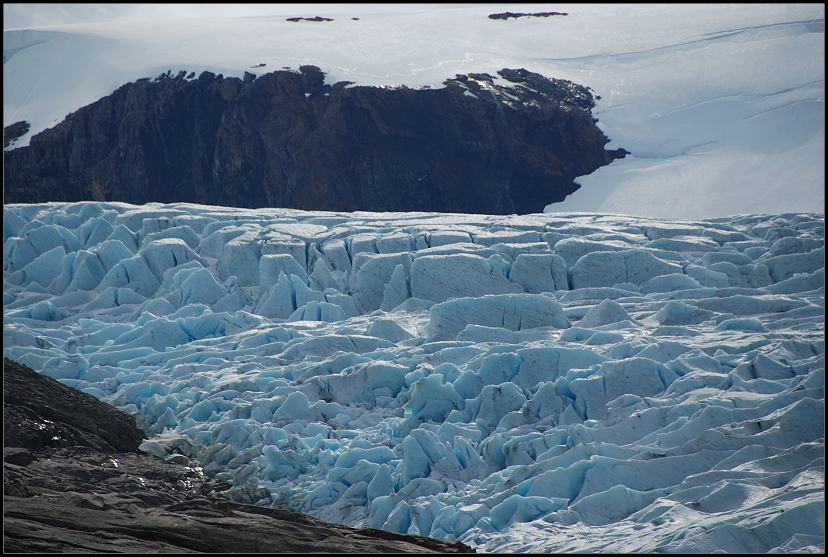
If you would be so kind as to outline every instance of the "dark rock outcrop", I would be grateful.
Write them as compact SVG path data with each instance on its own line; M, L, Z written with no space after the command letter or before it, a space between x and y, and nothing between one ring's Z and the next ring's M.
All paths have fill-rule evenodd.
M488 16L490 19L501 20L508 20L509 18L532 17L568 16L568 13L554 12L523 13L504 12L506 13L491 14Z
M137 428L134 418L86 393L70 388L55 380L37 373L29 368L4 357L4 447L19 447L34 451L50 447L55 448L77 446L90 447L100 451L136 452L146 434Z
M4 128L4 149L7 148L28 132L30 128L30 123L22 120Z
M287 18L286 21L295 22L302 21L302 20L314 22L331 21L335 21L331 18L327 18L316 16L312 18L299 17Z
M473 553L472 549L458 542L449 542L373 529L356 529L329 523L299 513L214 499L195 499L157 509L134 509L129 512L80 506L69 506L57 501L53 503L5 496L4 501L4 551L11 552L115 552L143 553L147 552L274 553Z
M100 510L130 511L163 507L180 503L196 498L215 497L231 487L226 483L200 473L197 468L172 463L142 452L101 451L81 446L36 451L4 445L4 480L13 478L14 491L10 493L6 484L5 494L23 497L36 497L47 502Z
M325 84L325 75L316 66L304 66L298 71L278 71L253 79L224 78L205 71L196 80L165 75L124 85L112 94L68 116L64 122L33 137L29 146L5 153L4 192L6 202L106 200L142 204L148 202L183 202L242 207L286 207L313 210L427 211L501 214L541 212L548 203L560 201L579 187L573 180L627 154L625 150L604 150L607 140L590 114L595 102L588 89L568 81L551 79L525 70L501 70L500 79L484 74L458 75L439 89L350 87L348 82Z
M83 392L76 391L15 362L4 359L4 552L264 552L472 552L468 545L371 529L356 529L325 522L303 514L233 501L226 496L230 485L202 474L200 469L172 463L136 450L143 436L131 417ZM42 430L61 438L52 442L42 439ZM26 432L35 437L35 441L26 440Z

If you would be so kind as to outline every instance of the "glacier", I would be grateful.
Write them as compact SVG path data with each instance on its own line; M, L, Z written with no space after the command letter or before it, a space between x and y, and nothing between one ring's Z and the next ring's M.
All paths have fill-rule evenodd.
M563 551L776 552L824 550L824 215L815 213L753 214L692 220L572 212L503 216L457 214L308 212L284 209L239 209L183 204L135 206L115 201L4 206L4 355L131 413L150 436L142 450L229 482L238 501L287 508L336 522L461 541L486 552L556 552Z
M111 203L4 205L4 355L132 413L151 436L142 450L231 482L237 500L288 508L338 522L461 540L482 552L635 551L696 552L824 552L824 5L807 5L559 5L568 17L490 22L486 14L505 9L536 11L537 6L399 6L400 13L380 13L355 5L325 6L334 23L291 23L281 15L82 23L4 31L4 126L27 119L33 128L17 145L129 81L174 70L219 72L228 76L315 63L334 80L385 86L438 87L449 74L518 67L590 86L600 97L595 112L608 138L633 154L579 180L584 187L545 214L516 216L344 213Z

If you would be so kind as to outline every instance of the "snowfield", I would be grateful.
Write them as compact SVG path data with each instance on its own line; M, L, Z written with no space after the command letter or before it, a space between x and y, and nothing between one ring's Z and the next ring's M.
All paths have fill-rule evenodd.
M334 18L334 22L285 22L286 16L127 21L65 25L4 31L3 127L25 119L33 128L12 147L27 145L31 136L62 121L66 115L109 94L127 82L168 72L211 72L239 78L312 63L327 73L327 83L350 81L358 85L436 87L455 75L482 71L494 76L503 68L520 68L590 87L599 98L594 113L610 142L607 149L624 148L632 154L578 180L583 187L546 211L588 211L640 215L658 218L710 218L752 213L824 212L825 169L825 6L821 4L555 5L553 9L570 15L493 21L487 15L506 11L535 13L542 5L429 6L425 5L396 6L397 12L374 12L374 8L344 4L313 7L292 16Z
M272 209L246 210L200 205L89 203L4 206L4 355L132 413L151 436L143 450L227 480L240 501L285 507L336 522L460 540L482 551L644 551L711 552L824 551L824 216L820 214L745 215L704 220L676 220L580 213L510 216L404 213L338 213Z

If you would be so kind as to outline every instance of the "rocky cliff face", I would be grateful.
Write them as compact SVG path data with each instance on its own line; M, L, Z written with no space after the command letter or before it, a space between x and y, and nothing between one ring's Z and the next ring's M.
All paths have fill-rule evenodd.
M148 202L183 202L244 207L286 207L313 210L425 211L500 214L541 212L546 204L561 200L579 187L572 180L627 154L624 150L604 150L607 140L590 115L594 100L588 89L567 81L549 79L525 70L501 70L499 78L483 74L458 75L439 89L353 87L347 82L325 84L325 75L315 66L304 66L298 71L277 71L260 77L224 78L204 71L197 79L167 75L124 85L112 94L68 116L64 122L32 138L29 146L5 153L4 193L6 202L110 200L140 204Z

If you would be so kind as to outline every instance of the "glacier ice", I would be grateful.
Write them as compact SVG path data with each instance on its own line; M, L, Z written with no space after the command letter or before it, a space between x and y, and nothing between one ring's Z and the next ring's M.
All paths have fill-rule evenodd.
M240 501L284 507L344 523L460 540L486 551L814 551L824 543L824 217L815 214L745 215L709 220L670 220L591 214L502 216L389 213L319 213L277 209L251 210L201 206L91 202L4 206L4 355L132 413L152 438L142 446L148 453L197 466L233 485L232 495Z

